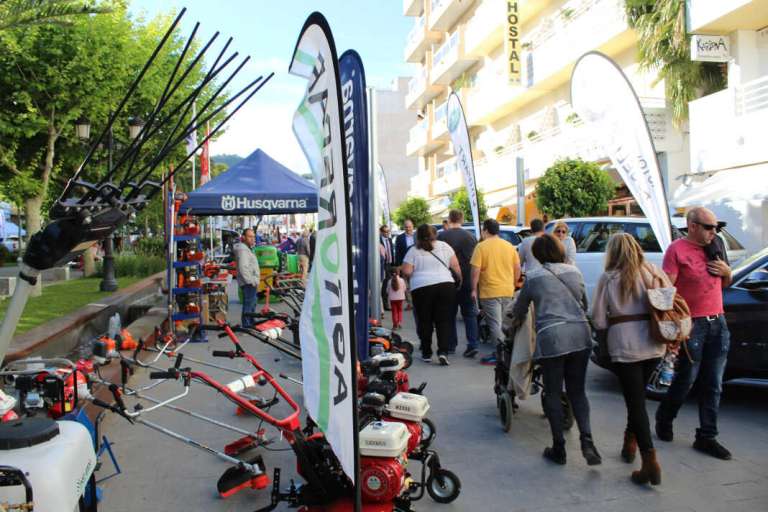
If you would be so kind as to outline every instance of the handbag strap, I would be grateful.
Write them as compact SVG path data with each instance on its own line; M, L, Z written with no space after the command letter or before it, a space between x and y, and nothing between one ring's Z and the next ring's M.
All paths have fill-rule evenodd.
M563 286L566 290L567 288L568 294L577 305L580 311L584 312L581 302L578 299L575 294L557 274L556 274L544 264L542 267L555 277Z
M449 269L449 271L451 270L449 266L441 259L434 253L434 246L432 251L426 251L428 252L440 262L445 268Z

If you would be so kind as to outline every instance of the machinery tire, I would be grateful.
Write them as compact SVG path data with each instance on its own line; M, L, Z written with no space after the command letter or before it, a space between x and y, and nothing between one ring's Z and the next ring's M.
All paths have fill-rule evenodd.
M513 400L510 394L505 390L498 395L499 411L500 419L503 431L505 432L509 432L511 428L513 413L514 415L514 409Z
M428 495L436 502L445 504L450 503L456 499L459 495L461 490L461 483L458 477L453 472L441 468L434 471L429 477L426 483Z
M404 357L404 365L403 369L407 369L411 367L413 360L411 354L407 352L401 352L401 353Z
M434 439L436 435L436 428L433 422L428 418L423 418L421 423L422 423L421 439L420 444L421 446L426 448L431 444Z
M392 344L396 345L400 345L403 341L401 335L395 332L391 331L390 336Z
M414 350L414 346L410 341L406 341L404 340L397 343L395 344L400 347L401 350L408 353L408 354L412 354Z

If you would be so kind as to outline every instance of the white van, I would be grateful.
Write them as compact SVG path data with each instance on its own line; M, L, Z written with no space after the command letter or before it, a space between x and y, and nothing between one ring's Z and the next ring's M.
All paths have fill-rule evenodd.
M614 233L625 232L633 235L640 244L648 261L661 267L663 254L647 218L641 217L592 217L559 219L569 226L569 235L573 237L577 247L576 265L583 274L588 296L590 301L598 280L604 269L604 252L609 237ZM724 241L731 267L745 257L745 249L726 229L722 229L720 235ZM686 229L685 217L672 217L672 223L679 236L685 233ZM545 230L551 234L556 221L547 222Z

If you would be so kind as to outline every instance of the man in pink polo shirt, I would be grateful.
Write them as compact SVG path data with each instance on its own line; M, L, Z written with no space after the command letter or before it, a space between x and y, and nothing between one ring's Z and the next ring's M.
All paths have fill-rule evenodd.
M672 243L664 254L663 268L688 304L693 320L693 328L685 350L681 351L674 380L656 412L656 432L659 439L665 441L673 441L673 422L689 391L698 378L699 382L698 402L700 423L693 446L697 450L723 460L731 459L731 453L717 441L717 418L722 387L722 380L730 344L730 336L724 316L722 289L731 283L731 271L724 251L716 239L717 221L716 216L706 208L695 208L688 212L686 219L688 230L687 236Z

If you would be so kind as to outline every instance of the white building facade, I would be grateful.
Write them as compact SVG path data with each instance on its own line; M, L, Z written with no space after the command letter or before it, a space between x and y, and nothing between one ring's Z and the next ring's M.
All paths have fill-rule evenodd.
M406 152L419 158L418 174L411 180L410 194L428 198L434 216L443 216L451 193L464 185L455 163L445 121L446 99L455 90L462 100L469 127L478 185L485 193L490 215L507 222L517 222L516 159L523 158L527 212L532 207L536 181L558 158L577 157L610 165L590 132L573 113L570 104L570 74L577 59L587 51L599 50L617 62L635 87L649 122L669 193L690 170L687 135L673 128L670 115L665 103L663 83L655 83L656 75L639 71L635 33L627 24L623 0L517 0L517 5L519 36L513 57L510 43L506 43L508 2L504 0L403 0L404 15L414 17L414 26L405 44L404 59L417 65L418 71L409 83L406 107L425 116L410 129ZM510 83L509 57L518 58L519 83Z
M768 16L768 0L688 0L687 5L688 32L718 37L706 39L723 45L720 61L727 67L727 89L702 97L689 103L690 146L690 174L684 176L683 185L672 198L673 205L678 207L707 206L728 223L728 228L751 253L768 245L768 134Z

